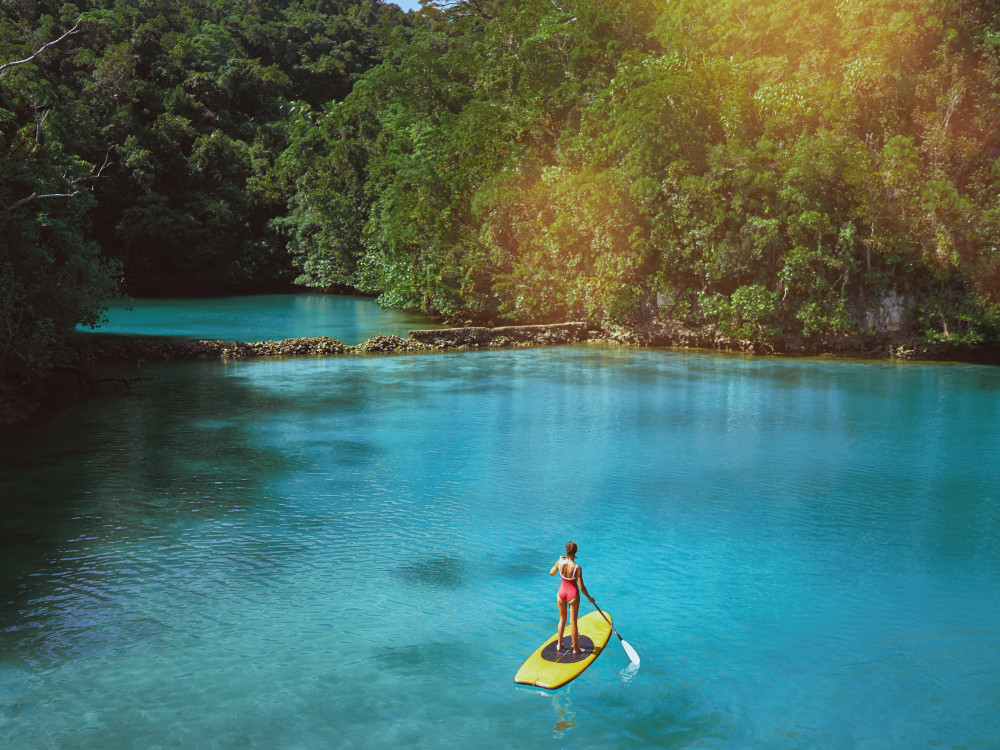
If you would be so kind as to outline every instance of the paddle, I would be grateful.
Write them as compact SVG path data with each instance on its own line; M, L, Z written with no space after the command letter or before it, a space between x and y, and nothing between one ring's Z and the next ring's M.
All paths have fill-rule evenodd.
M614 633L619 639L632 664L638 666L640 662L640 658L634 648L627 642L621 636L593 598L588 596L589 600L609 625Z

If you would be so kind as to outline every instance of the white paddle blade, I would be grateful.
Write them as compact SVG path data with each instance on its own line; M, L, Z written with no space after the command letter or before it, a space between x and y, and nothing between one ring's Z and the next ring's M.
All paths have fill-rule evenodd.
M621 640L622 645L628 656L632 664L638 666L640 663L640 658L635 650L627 641Z

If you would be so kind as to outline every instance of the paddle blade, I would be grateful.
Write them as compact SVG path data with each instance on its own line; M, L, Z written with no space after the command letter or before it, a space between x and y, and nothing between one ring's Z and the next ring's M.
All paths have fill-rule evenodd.
M627 642L621 639L621 643L632 664L637 666L641 663L638 655L634 648Z

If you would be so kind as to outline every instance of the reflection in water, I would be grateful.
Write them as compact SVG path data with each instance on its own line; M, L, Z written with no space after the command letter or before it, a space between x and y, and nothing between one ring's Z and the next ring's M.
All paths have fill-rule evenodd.
M621 676L623 684L628 684L634 679L639 670L640 665L630 661L628 665L621 671Z
M559 717L553 728L556 737L559 737L559 733L567 731L577 726L576 717L576 713L572 709L572 703L568 692L554 694L552 702L558 716Z

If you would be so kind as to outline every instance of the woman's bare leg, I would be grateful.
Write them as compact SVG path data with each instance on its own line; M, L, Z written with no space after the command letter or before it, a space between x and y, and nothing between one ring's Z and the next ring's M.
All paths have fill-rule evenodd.
M567 610L567 603L557 596L557 605L560 616L557 632L557 651L562 648L562 641L566 622ZM575 629L575 617L573 620L573 626ZM576 601L578 602L578 597Z
M580 597L578 596L569 602L571 635L573 650L574 654L584 652L578 646L578 627L577 620L580 601Z

